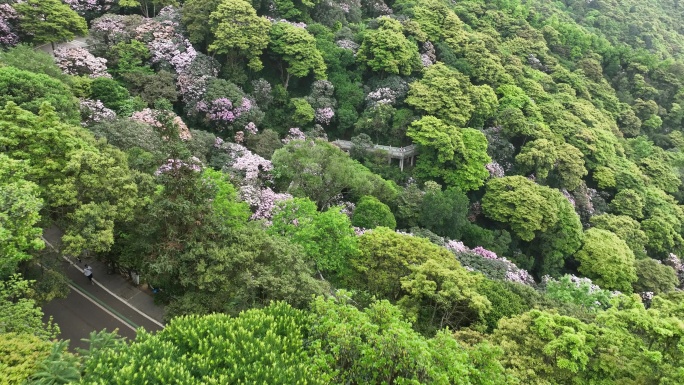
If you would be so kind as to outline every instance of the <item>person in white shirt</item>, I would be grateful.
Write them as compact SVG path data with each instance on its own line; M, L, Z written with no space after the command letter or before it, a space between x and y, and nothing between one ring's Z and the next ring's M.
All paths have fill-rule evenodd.
M89 280L92 285L94 285L93 279L92 268L88 265L86 264L83 273L84 271L84 274Z

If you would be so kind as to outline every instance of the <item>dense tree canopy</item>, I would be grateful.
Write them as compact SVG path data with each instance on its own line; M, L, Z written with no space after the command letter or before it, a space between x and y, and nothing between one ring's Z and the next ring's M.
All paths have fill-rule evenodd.
M484 384L684 384L682 344L684 257L684 14L678 1L404 0L25 0L0 3L0 370L10 382L49 383L173 382L177 383ZM121 271L134 270L157 291L155 301L165 308L168 328L156 334L142 332L130 343L104 332L92 334L91 349L69 353L65 342L53 341L55 329L39 322L38 302L60 295L59 251L42 249L41 233L48 227L62 230L61 253L100 260ZM39 47L87 35L85 47L61 46L50 56Z

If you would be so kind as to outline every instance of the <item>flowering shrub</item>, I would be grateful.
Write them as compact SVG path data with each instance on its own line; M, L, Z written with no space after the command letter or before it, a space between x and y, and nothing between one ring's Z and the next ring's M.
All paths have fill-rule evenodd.
M307 24L302 22L295 22L289 21L285 19L277 19L270 17L267 16L266 19L273 24L278 23L285 23L293 26L299 28L305 29L307 28Z
M264 109L269 106L273 99L272 90L272 86L266 79L261 78L251 82L253 91L252 95L256 102L260 107Z
M429 67L437 61L436 56L435 48L431 42L427 41L428 42L423 43L420 57L423 67Z
M296 128L290 128L288 134L282 141L285 145L291 141L296 140L304 140L306 139L306 135L302 132L300 128L294 127Z
M366 95L366 102L369 108L381 104L388 104L393 105L402 101L406 97L409 88L407 82L403 79L397 76L391 76L376 83L370 88L373 91L369 91Z
M335 43L338 47L343 49L352 51L355 56L360 46L359 44L351 40L347 39L340 39L335 42Z
M245 130L250 133L250 134L255 135L258 133L258 129L255 123L254 122L250 122L245 126Z
M187 126L180 117L171 111L163 111L146 108L140 111L133 113L130 119L136 121L141 122L160 129L163 131L165 130L164 124L164 120L171 120L172 124L178 129L178 134L180 139L186 141L191 139L192 135Z
M261 188L251 185L246 185L240 187L240 196L242 200L249 204L253 211L254 212L250 219L255 220L268 220L272 218L274 208L278 202L294 198L290 194L284 193L276 193L270 187Z
M665 265L672 267L674 269L678 279L680 283L679 286L681 289L684 284L684 266L678 256L672 253L669 253L668 257L663 261Z
M125 15L106 14L91 21L90 26L88 42L88 48L94 55L108 57L111 52L111 48L116 44L128 42L135 37L137 27L143 23L144 19L138 15Z
M566 199L570 202L574 209L576 207L576 203L574 198L566 189L562 189L561 192Z
M492 163L488 163L485 167L489 173L490 174L490 178L500 178L504 176L505 176L505 171L501 165L495 161L490 162Z
M383 0L362 0L362 4L367 13L373 16L378 16L389 15L393 14L393 10L388 6L387 6Z
M201 100L196 106L197 111L204 113L205 117L217 127L220 129L224 129L228 127L244 114L248 113L252 108L252 101L246 97L242 99L239 104L234 104L229 98L219 98L207 103Z
M159 176L163 174L177 174L183 170L189 170L193 172L202 172L201 161L193 155L188 162L183 161L179 159L167 159L167 162L160 166L154 173L155 176Z
M84 126L88 126L105 121L116 120L116 113L112 110L105 107L103 103L99 100L82 99L80 101L81 123Z
M242 144L244 141L244 133L243 131L239 131L235 133L234 138L235 143Z
M534 280L528 272L517 267L514 263L503 257L499 257L496 253L479 246L471 250L461 242L450 240L445 242L445 247L454 253L459 261L464 265L482 273L492 279L504 280L529 285L534 284Z
M86 75L91 78L104 77L112 77L107 72L106 64L107 60L103 58L96 57L84 48L76 47L69 48L65 47L61 47L54 50L54 55L56 63L65 74L77 76L82 75Z
M104 13L108 11L116 4L117 0L61 0L66 4L73 10L80 14L82 17L90 13Z
M164 7L154 19L146 19L141 25L136 28L136 39L146 43L151 55L151 62L163 66L169 66L175 70L179 74L185 72L190 66L198 54L188 39L183 36L180 32L180 16L177 9L173 7Z
M177 82L178 89L181 96L186 105L186 110L193 111L196 104L206 92L210 81L218 76L219 66L218 62L210 57L200 53L196 53L193 60L187 66L183 65L178 68L182 68L182 72L178 73Z
M332 108L328 107L324 107L326 108L322 108L316 109L315 114L315 121L322 124L329 125L331 121L335 114Z
M15 29L13 23L18 20L18 16L15 10L11 5L7 4L0 4L0 45L7 47L16 45L19 41L19 37L14 31Z

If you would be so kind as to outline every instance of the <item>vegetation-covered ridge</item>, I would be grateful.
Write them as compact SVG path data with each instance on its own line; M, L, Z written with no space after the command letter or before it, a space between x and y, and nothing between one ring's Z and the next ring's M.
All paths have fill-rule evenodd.
M5 383L122 383L240 384L244 383L399 384L684 384L684 183L684 7L677 0L567 1L515 0L0 0L0 372ZM55 268L58 252L44 244L41 230L55 225L63 230L61 253L98 258L111 265L138 271L147 283L161 289L155 298L166 307L168 326L156 335L142 332L129 343L106 331L91 334L89 349L69 352L54 323L43 324L40 305L69 292L65 279ZM377 145L416 146L419 156L400 169ZM78 36L88 36L85 49L61 44ZM348 155L331 143L335 139L352 141Z

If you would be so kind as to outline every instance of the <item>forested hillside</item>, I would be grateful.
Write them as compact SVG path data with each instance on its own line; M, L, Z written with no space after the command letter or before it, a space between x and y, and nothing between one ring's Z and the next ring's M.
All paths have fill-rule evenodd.
M492 0L0 0L0 372L7 383L160 384L565 384L675 385L684 381L684 177L684 5L677 0ZM131 342L105 331L92 335L90 349L71 352L58 337L58 325L42 323L40 305L67 293L66 279L49 268L57 259L40 234L52 225L63 230L61 253L98 259L110 265L138 271L166 309L167 327L156 334L142 332ZM399 160L374 146L415 147L418 155ZM60 44L85 35L86 46ZM348 153L339 148L340 140L352 142Z

